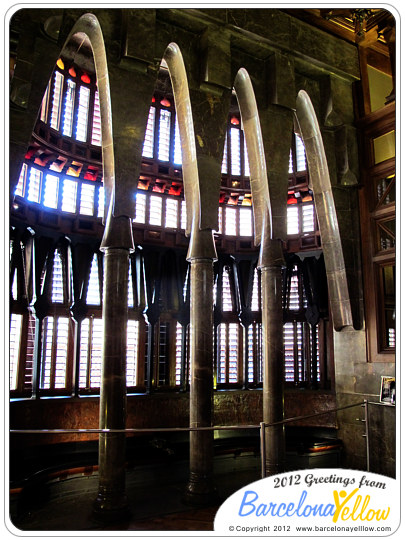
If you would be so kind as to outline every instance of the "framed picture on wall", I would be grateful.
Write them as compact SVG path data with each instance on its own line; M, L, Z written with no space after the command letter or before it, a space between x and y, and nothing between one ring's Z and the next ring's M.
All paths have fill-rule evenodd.
M395 404L396 398L395 377L383 376L382 375L381 379L380 402L384 403Z

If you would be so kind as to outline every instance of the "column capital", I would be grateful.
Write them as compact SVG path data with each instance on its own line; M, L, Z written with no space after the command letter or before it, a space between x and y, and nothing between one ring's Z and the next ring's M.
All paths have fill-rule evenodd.
M190 263L196 262L198 260L206 260L212 262L217 261L217 255L212 230L210 229L201 230L197 223L193 223L188 252L187 259Z
M282 243L280 239L272 239L265 236L262 241L258 264L258 268L263 271L269 268L279 267L281 268L285 265L285 261L282 248Z
M109 249L113 248L118 249L126 249L133 253L134 249L134 245L132 232L131 219L127 216L113 217L111 209L108 216L104 234L99 251L105 252ZM114 204L112 200L110 204Z

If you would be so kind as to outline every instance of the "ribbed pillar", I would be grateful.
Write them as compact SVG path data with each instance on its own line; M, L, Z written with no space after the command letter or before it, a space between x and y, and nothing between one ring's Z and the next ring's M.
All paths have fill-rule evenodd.
M100 410L99 425L100 429L125 429L126 417L126 341L129 256L129 250L118 248L104 248L103 327L103 349L102 376L100 394ZM125 489L125 433L101 433L99 439L99 489L94 509L96 516L104 521L111 521L125 516L128 511Z
M277 265L261 266L262 307L263 357L263 420L267 425L284 419L284 366L283 333L282 290L282 279L281 266ZM265 468L266 476L273 475L283 471L285 466L285 454L284 425L267 427L265 431L265 446L266 450L265 461Z
M190 395L190 428L210 427L212 423L213 379L213 259L191 259L190 322L190 338L191 372ZM213 483L213 431L190 431L190 474L185 499L189 504L202 505L212 501L215 491Z

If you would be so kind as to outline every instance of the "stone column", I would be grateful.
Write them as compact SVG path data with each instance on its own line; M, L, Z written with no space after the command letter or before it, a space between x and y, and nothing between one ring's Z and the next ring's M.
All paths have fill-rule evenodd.
M190 390L190 427L211 427L213 392L213 263L216 259L216 251L212 231L218 227L218 205L220 190L222 158L231 87L229 54L230 36L214 34L208 30L200 39L199 50L204 52L197 59L199 70L191 69L186 72L183 59L176 45L171 44L164 53L172 80L182 145L183 171L183 180L187 210L187 221L186 234L191 236L187 258L191 265L190 282L190 350L191 377ZM185 496L185 502L198 505L210 503L215 492L213 485L213 430L190 432L190 474ZM198 73L204 73L203 77L192 78ZM218 69L210 70L213 63Z
M284 420L284 365L283 332L282 289L282 267L283 261L280 242L275 241L269 241L263 250L265 256L258 262L261 270L262 306L263 364L263 420L267 425ZM266 428L265 435L265 472L266 476L273 475L285 470L285 455L284 424ZM280 250L279 257L274 251Z
M100 408L99 425L100 429L124 430L126 422L126 338L128 299L128 285L129 255L132 236L124 237L131 232L129 218L112 219L112 227L108 227L108 232L101 248L104 254L103 313L103 346L102 377L100 391ZM127 500L125 490L125 432L118 433L99 433L99 484L98 493L94 506L95 517L103 521L111 521L125 517L128 513Z
M213 258L192 258L191 260L190 331L191 380L190 389L190 428L212 426L213 373ZM213 434L211 430L190 432L190 473L185 499L190 504L202 505L211 502L215 492L213 481Z

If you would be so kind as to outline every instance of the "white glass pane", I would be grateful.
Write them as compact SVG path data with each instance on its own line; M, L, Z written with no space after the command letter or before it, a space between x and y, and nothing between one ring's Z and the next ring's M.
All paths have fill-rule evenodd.
M94 205L95 185L82 183L81 187L80 206L80 214L92 216L94 212Z
M14 274L11 290L12 292L12 298L15 300L19 299L18 298L18 275L18 271L16 267Z
M313 203L309 204L302 205L302 232L312 232L315 230L314 213L314 207Z
M104 214L104 187L102 186L101 185L98 189L98 210L97 217L102 218L103 218Z
M142 156L149 158L153 158L154 142L154 131L155 117L156 111L155 107L150 107L147 125L144 142Z
M41 172L33 167L31 167L29 173L28 195L27 196L28 201L33 202L39 203L40 199L40 190L42 174Z
M15 191L15 195L23 197L24 195L24 191L25 181L27 173L27 164L24 163L21 170L18 183Z
M133 308L134 304L133 287L132 278L132 267L131 260L129 260L129 264L128 283L128 306L129 308Z
M221 171L222 174L227 174L228 170L227 165L228 167L228 158L227 139L227 135L226 133L225 140L224 150L223 157Z
M87 141L87 132L88 116L90 93L90 89L84 86L80 86L79 95L79 99L77 115L76 132L76 139L83 142Z
M74 107L75 93L76 83L69 78L67 81L67 86L65 96L63 117L62 130L63 135L71 137L72 133L73 117Z
M59 127L59 123L61 103L63 82L64 78L61 72L55 71L54 78L52 93L52 97L50 119L50 127L58 131Z
M250 306L252 311L259 311L260 309L259 290L259 286L258 271L255 267L254 274L252 291L251 306Z
M134 222L139 223L145 223L146 219L146 194L137 192L135 196L135 215Z
M294 382L294 328L293 323L286 323L284 326L284 349L285 371L285 380L289 382Z
M295 133L296 147L297 171L305 171L306 169L306 165L305 148L302 140L300 136L296 134Z
M301 305L301 303L299 293L299 288L298 277L295 273L291 277L290 292L288 305L288 309L293 310L299 310Z
M236 234L236 208L226 207L225 208L225 234L231 236L235 236Z
M88 357L90 353L89 348L89 319L84 319L81 324L80 331L80 335L79 368L79 388L87 388L87 371Z
M248 382L253 382L254 380L254 328L251 324L248 328Z
M231 175L241 175L240 152L240 130L237 128L230 128L231 146Z
M66 212L75 213L76 211L77 187L77 181L72 180L65 178L63 182L62 200L62 204L61 209Z
M162 224L162 198L158 196L153 196L153 194L150 198L149 224L159 226L163 225Z
M91 144L95 145L100 146L102 142L101 121L99 95L98 91L95 92L94 103L93 116L92 131Z
M299 233L299 219L298 206L296 205L291 205L287 206L287 235L295 235Z
M182 348L182 334L183 328L181 324L177 321L176 328L176 352L175 375L175 383L178 387L181 383L181 370Z
M218 373L217 375L219 383L226 383L226 365L227 343L227 326L225 323L221 323L218 328L218 342L219 352L218 365Z
M52 281L52 303L64 303L63 282L63 269L62 262L60 254L57 249L54 254L53 270Z
M218 209L218 230L214 231L214 232L218 234L222 234L223 213L223 208L220 206Z
M9 357L10 365L10 390L15 390L17 386L18 365L20 348L21 329L22 321L22 315L16 314L12 314L10 322L10 338L9 347L10 353Z
M92 305L100 305L100 297L99 280L98 263L96 254L94 254L91 266L90 273L89 281L86 299L86 303Z
M293 173L293 158L292 151L290 148L289 161L288 173L291 174Z
M228 273L225 269L223 272L222 291L222 311L232 311L233 308L231 291L229 277Z
M240 236L248 237L252 237L253 232L252 217L252 208L247 208L239 207L240 229Z
M127 386L137 386L137 372L138 358L139 326L139 322L129 319L127 329L127 348L126 367L127 365L126 382Z
M229 383L236 383L238 380L238 323L230 323L229 326L229 336L228 353L229 357L228 362L228 371L229 369L228 377Z
M392 347L395 348L395 328L388 328L388 347Z
M158 159L161 161L169 161L170 151L170 126L171 112L163 109L160 110L159 129L158 152Z
M41 388L45 389L50 388L51 376L52 348L53 336L54 318L52 317L46 317L43 322L43 344L41 365L42 367Z
M165 220L165 227L168 228L173 228L177 229L178 207L178 200L169 198L166 199Z
M103 333L103 323L102 319L98 319L94 318L92 322L93 322L92 331L91 350L90 369L90 388L96 388L100 387L102 368L102 355Z
M69 319L65 317L59 317L57 323L57 333L55 367L55 388L64 388L66 385L66 373L67 361L68 341L68 337Z
M43 205L50 208L56 209L58 205L58 193L59 177L50 174L46 174L45 181L44 196L43 201Z
M174 154L173 161L175 165L181 165L182 163L182 157L181 144L179 128L178 119L176 115L175 126L175 133L174 150Z
M187 225L187 211L186 204L185 200L182 200L181 203L181 229L185 230Z

